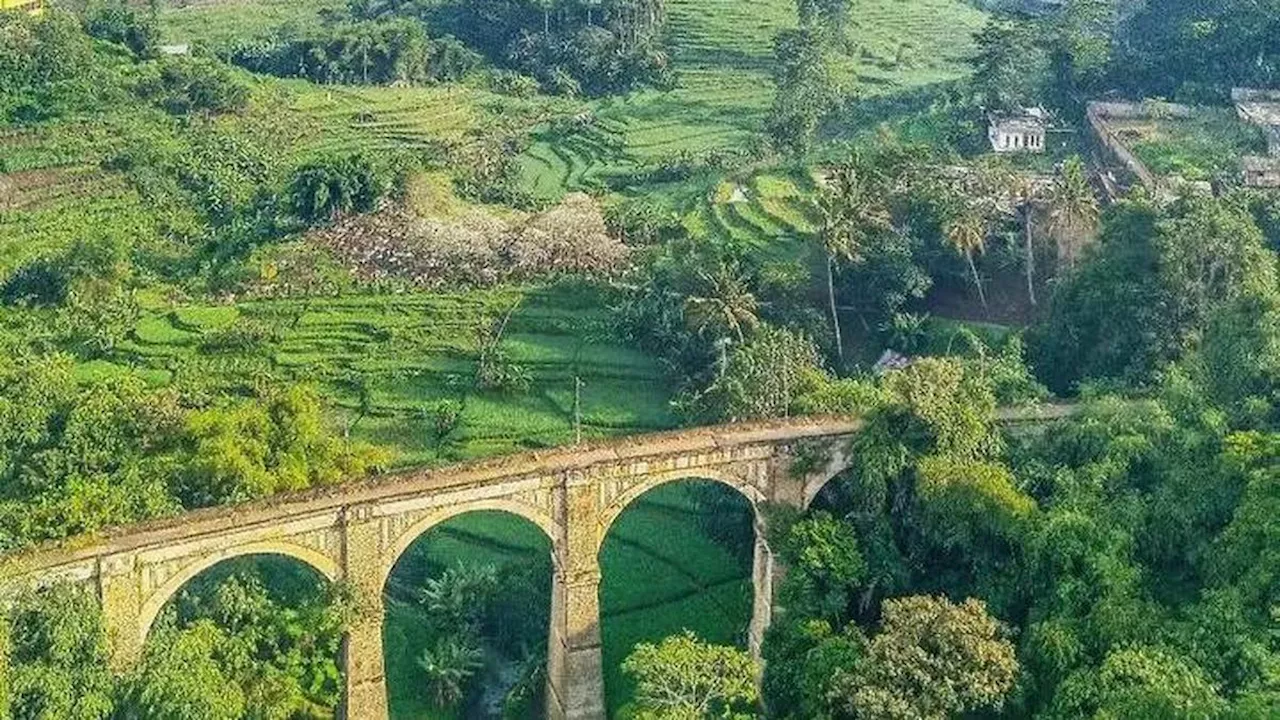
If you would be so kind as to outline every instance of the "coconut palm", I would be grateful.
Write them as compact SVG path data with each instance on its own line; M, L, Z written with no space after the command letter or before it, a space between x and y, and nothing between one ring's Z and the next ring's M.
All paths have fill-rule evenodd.
M687 298L685 304L685 318L692 330L704 336L709 334L718 337L731 337L742 343L747 333L760 324L757 316L758 302L751 292L745 279L739 275L733 267L721 264L713 271L700 270L696 273L701 286L700 293Z
M1059 258L1073 269L1084 247L1092 238L1097 227L1099 208L1097 200L1086 176L1084 165L1080 158L1074 156L1065 162L1057 176L1047 201L1050 215L1050 231L1058 246Z
M1028 295L1030 304L1034 306L1037 302L1034 284L1035 270L1034 237L1033 222L1037 204L1040 200L1034 184L1030 179L1023 177L1017 183L1015 187L1015 203L1022 220L1024 240L1024 263Z
M826 259L826 279L828 299L838 358L843 363L843 343L835 296L834 273L838 262L860 262L864 249L875 234L890 230L891 218L880 178L855 154L851 159L835 167L831 173L819 197L819 205L824 219L818 237Z
M987 220L982 213L970 207L967 207L955 215L947 224L945 230L946 239L953 249L965 259L968 265L984 310L987 304L980 277L977 271L973 256L984 252L989 228Z
M747 334L759 325L757 298L751 293L745 279L732 266L721 263L711 272L702 269L698 270L697 275L701 287L698 293L687 298L684 307L686 324L701 336L709 336L717 351L717 375L722 375L727 365L728 348L733 342L744 343Z
M433 648L424 649L416 661L425 676L429 694L436 706L442 709L452 708L465 697L468 681L483 664L483 652L465 639L455 636L447 636L440 639Z

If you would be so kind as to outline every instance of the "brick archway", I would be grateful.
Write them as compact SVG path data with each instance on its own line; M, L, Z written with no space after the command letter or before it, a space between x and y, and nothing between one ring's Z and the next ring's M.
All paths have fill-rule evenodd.
M561 526L539 508L521 502L501 499L488 499L438 510L415 522L394 539L386 554L381 571L381 585L385 585L399 560L414 542L435 527L455 517L474 512L496 511L515 516L538 527L549 540L554 554L564 534Z
M703 468L696 470L677 470L646 476L643 481L632 486L615 498L600 511L598 528L597 551L599 551L610 529L619 516L633 503L645 494L659 487L677 482L698 480L709 481L728 488L745 498L750 506L757 526L760 522L759 513L759 504L768 498L760 489L730 473L714 469Z
M311 548L292 543L267 541L238 546L225 551L199 558L187 565L170 577L143 600L138 617L138 646L144 644L152 626L166 604L189 582L203 572L223 562L237 558L257 555L286 557L302 563L330 581L335 581L341 577L341 569L337 561Z

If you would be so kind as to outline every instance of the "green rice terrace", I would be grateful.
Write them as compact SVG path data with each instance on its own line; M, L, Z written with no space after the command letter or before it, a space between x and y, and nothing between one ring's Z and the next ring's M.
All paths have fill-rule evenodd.
M87 376L135 370L156 383L198 384L207 393L236 392L266 382L295 379L317 382L340 410L350 435L395 449L397 465L436 464L570 442L576 438L575 414L580 418L583 438L660 430L675 425L662 372L657 361L610 337L607 311L598 297L546 289L528 288L454 294L355 296L307 301L254 301L234 305L158 307L146 313L110 359L81 366ZM512 311L496 353L507 368L520 377L505 389L476 390L480 351L478 332ZM582 384L575 396L575 379Z
M759 142L773 96L773 36L797 23L793 3L782 0L754 2L676 0L670 3L668 26L678 86L671 92L647 91L592 103L593 121L584 126L544 130L525 154L526 181L537 195L552 198L568 190L601 187L640 168L710 152L740 150ZM858 56L841 69L851 77L856 94L873 101L963 76L963 60L972 50L971 34L985 21L985 14L957 0L875 0L857 6L849 31L851 46L858 48ZM725 218L726 210L718 207L717 176L679 182L625 186L623 191L662 201L681 214L693 216L691 229L725 238L745 237L754 243L766 242L776 230L797 227L794 213L775 214L758 202L741 218ZM789 196L787 188L763 188L756 191L771 201Z

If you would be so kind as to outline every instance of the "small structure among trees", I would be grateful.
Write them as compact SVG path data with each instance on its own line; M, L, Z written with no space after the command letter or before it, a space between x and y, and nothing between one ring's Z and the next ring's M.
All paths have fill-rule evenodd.
M1048 122L1047 114L1041 107L1023 108L1020 113L1010 114L991 114L989 121L988 137L993 150L998 153L1022 152L1043 153L1045 148L1045 138Z
M1246 186L1258 188L1280 188L1280 157L1254 156L1246 156L1241 159L1243 181Z
M1261 128L1266 136L1268 156L1244 156L1241 162L1244 184L1251 187L1280 188L1280 90L1245 88L1233 88L1231 95L1240 119Z

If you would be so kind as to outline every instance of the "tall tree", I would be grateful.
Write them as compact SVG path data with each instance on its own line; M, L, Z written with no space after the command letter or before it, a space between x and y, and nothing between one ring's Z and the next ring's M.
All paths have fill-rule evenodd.
M956 606L944 598L917 596L884 601L881 630L868 644L866 660L838 678L835 693L844 709L858 717L873 720L905 719L940 720L979 710L1001 708L1006 695L1012 690L1018 669L1013 646L1005 637L1006 629L987 613L984 603L970 599Z
M981 211L966 203L947 223L944 230L948 243L966 262L983 308L987 308L987 302L975 261L974 256L985 251L986 242L989 231L989 222Z
M1013 111L1022 108L1035 97L1041 74L1039 67L1043 64L1042 54L1036 46L1032 29L1023 23L994 18L974 37L978 52L969 61L973 69L972 85L976 89L985 108L991 112Z
M834 278L837 264L841 262L862 262L864 250L873 236L891 230L891 218L882 182L871 166L856 154L832 169L819 196L819 206L824 220L818 236L825 259L828 302L838 359L843 364L843 342L836 299Z
M1099 211L1098 201L1088 180L1084 164L1078 156L1072 156L1062 165L1047 199L1050 218L1050 232L1057 243L1059 258L1073 270L1083 250L1093 238L1097 230Z
M1037 305L1037 299L1035 291L1035 248L1033 223L1038 204L1040 200L1034 183L1024 177L1017 182L1016 198L1018 211L1022 221L1024 253L1024 267L1029 301L1032 306Z
M768 122L769 131L773 144L780 149L801 156L809 150L821 121L833 105L835 85L826 52L825 38L821 32L811 27L779 32L774 41L776 93Z
M758 698L756 679L758 667L745 652L732 647L712 645L701 642L690 632L666 638L659 644L642 643L638 645L623 663L623 670L636 678L637 720L699 720L714 717L747 719Z
M734 265L720 262L713 271L697 270L699 288L685 300L684 310L686 321L692 330L710 339L717 349L718 356L717 376L723 375L727 365L729 345L734 342L740 345L744 343L748 334L759 325L758 303L745 278L740 275Z

